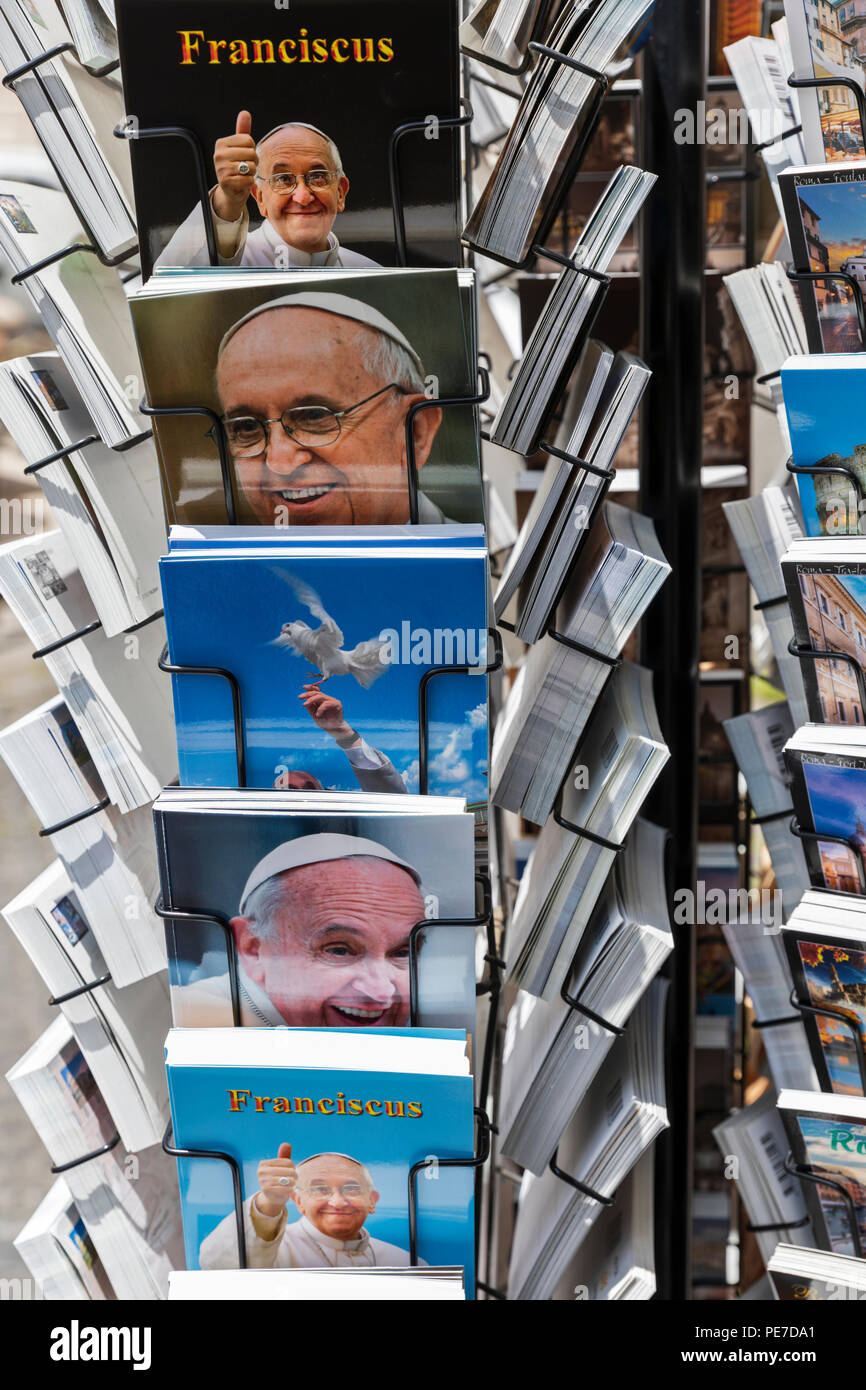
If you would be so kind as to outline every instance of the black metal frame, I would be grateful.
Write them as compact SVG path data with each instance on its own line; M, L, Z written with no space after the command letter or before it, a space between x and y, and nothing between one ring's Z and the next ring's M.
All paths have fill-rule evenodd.
M79 66L94 77L105 78L120 67L120 61L116 60L98 70L84 63L79 59L73 42L67 41L57 45L35 57L8 71L0 80L5 88L14 90L15 83L23 76L35 72L39 66L67 52L71 52Z
M91 992L97 988L110 982L112 978L110 972L102 976L69 991L59 996L51 996L48 1000L49 1006L59 1006L75 998Z
M404 426L407 463L407 483L409 495L410 516L409 523L415 525L419 524L419 487L414 435L414 422L416 415L426 409L456 406L477 407L489 399L491 390L489 370L479 362L478 372L480 380L480 390L474 394L459 397L431 398L414 403L407 412Z
M842 271L832 271L822 272L789 268L786 273L788 278L794 281L820 282L837 280L845 283L852 292L853 302L858 324L858 329L862 351L866 351L866 311L857 281L849 273Z
M75 1159L61 1164L51 1165L50 1172L54 1175L58 1175L80 1166L113 1150L120 1141L120 1136L117 1132L113 1138L102 1146Z
M162 1141L162 1148L166 1154L177 1159L182 1158L201 1158L217 1160L226 1164L230 1169L232 1177L234 1201L234 1210L239 1258L239 1268L247 1268L247 1250L243 1206L243 1196L242 1177L239 1164L232 1155L217 1150L183 1149L177 1148L173 1143L173 1127L170 1121Z
M558 1144L549 1162L548 1166L552 1174L560 1180L580 1193L603 1207L609 1207L615 1204L616 1196L604 1196L588 1185L576 1179L559 1167L558 1162Z
M838 86L845 86L854 94L857 106L864 146L866 148L866 97L863 90L854 79L843 76L829 78L805 77L800 77L793 73L787 77L787 85L795 89L813 89L818 90Z
M866 1053L863 1036L856 1018L840 1010L829 1007L821 1007L800 999L796 996L796 989L792 989L790 1000L792 1006L798 1010L801 1016L809 1013L814 1016L831 1018L847 1027L852 1033L855 1053L858 1065L862 1094L866 1098ZM801 1019L805 1026L805 1018Z
M60 449L25 467L23 471L24 476L30 476L40 471L51 464L62 460L66 461L69 455L90 445L102 442L98 435L88 435L70 445Z
M863 1259L863 1252L859 1226L854 1203L850 1193L845 1185L835 1178L820 1176L813 1166L798 1163L793 1160L793 1153L789 1150L783 1165L786 1172L812 1184L832 1188L840 1193L845 1204L851 1233L855 1257L859 1259Z
M564 164L546 206L541 215L535 236L536 242L544 242L556 218L563 198L581 164L594 132L610 83L607 75L582 63L568 55L533 40L528 46L528 51L550 60L554 63L569 67L592 79L597 89L582 122L580 135ZM526 270L536 254L549 254L534 245L521 261L514 261L493 252L480 242L464 237L465 243L475 251L487 258L516 270ZM513 70L498 64L492 64L509 73ZM557 255L550 259L559 259Z
M160 919L173 923L187 924L195 922L202 922L217 926L223 931L228 968L233 1028L242 1026L239 968L236 943L229 919L221 915L205 911L197 911L186 908L166 907L161 894L154 905L154 912Z
M418 697L419 767L419 794L424 795L428 793L429 748L428 723L428 691L430 683L438 675L474 674L488 677L502 668L504 657L502 639L496 628L488 628L488 649L491 642L494 648L494 657L485 664L465 665L467 664L432 666L423 673L419 682Z
M49 837L86 819L108 808L111 803L109 796L105 796L99 802L84 810L48 827L44 827L37 832L40 838Z
M237 780L237 788L246 788L246 763L245 730L240 685L233 673L224 668L199 665L190 665L171 663L169 656L168 642L157 662L160 671L173 675L190 674L214 676L224 680L229 684L232 698Z
M219 267L219 261L216 237L211 214L210 197L205 159L198 136L188 128L170 125L158 127L142 128L126 120L114 128L115 138L131 140L173 138L183 140L191 148L200 207L202 212L208 256L211 267Z
M408 263L405 219L400 182L399 143L407 134L427 130L431 117L424 120L409 122L397 127L390 135L388 157L389 179L396 252L396 265L404 268ZM475 117L469 99L461 98L461 104L465 113L460 117L436 118L437 128L456 131L469 126Z
M861 709L866 717L866 677L857 659L853 654L829 649L817 649L810 646L800 645L794 636L789 642L787 649L790 654L801 660L817 660L841 661L853 669Z
M13 285L20 286L28 279L45 269L79 252L94 254L101 264L109 268L115 268L138 255L138 246L115 257L108 257L96 246L90 242L78 243L74 242L30 265L10 277L10 281Z
M490 1153L492 1127L485 1111L479 1107L475 1107L474 1113L478 1128L475 1157L471 1158L440 1158L436 1156L429 1156L413 1164L409 1171L408 1180L409 1264L414 1267L418 1265L417 1210L416 1184L418 1173L434 1164L439 1168L453 1168L462 1167L479 1170L486 1162ZM476 1222L479 1214L476 1209Z
M33 651L31 655L34 660L41 659L56 651L61 649L82 638L91 635L103 627L101 620L96 619L81 628L42 647ZM131 635L156 621L164 617L164 610L160 609L155 613L124 630L121 635Z
M858 518L862 513L862 509L866 500L866 493L853 470L844 465L802 464L795 464L792 458L788 458L786 465L787 471L793 475L805 475L814 476L823 474L844 476L848 481L850 486L854 492L857 503ZM848 524L848 507L846 498L846 530L845 535L851 534ZM859 534L855 528L854 535Z

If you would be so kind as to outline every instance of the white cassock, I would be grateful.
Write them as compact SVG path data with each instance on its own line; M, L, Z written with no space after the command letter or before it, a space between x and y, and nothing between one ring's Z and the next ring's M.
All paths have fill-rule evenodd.
M257 1213L255 1226L251 1217L252 1197L244 1203L244 1212L248 1268L408 1267L411 1262L408 1251L371 1236L364 1229L358 1239L345 1241L323 1235L304 1215L297 1221L288 1224L286 1211L278 1218L265 1218ZM199 1258L201 1270L238 1269L237 1235L235 1217L233 1212L221 1222L201 1244ZM272 1239L263 1239L258 1230L275 1231Z
M229 222L219 217L211 207L220 266L299 269L315 267L360 268L381 268L376 262L361 254L341 247L333 230L329 235L329 248L324 252L308 253L288 245L266 220L255 231L249 232L249 214L246 207L237 222ZM201 209L197 205L176 231L155 264L159 267L207 266L209 262Z

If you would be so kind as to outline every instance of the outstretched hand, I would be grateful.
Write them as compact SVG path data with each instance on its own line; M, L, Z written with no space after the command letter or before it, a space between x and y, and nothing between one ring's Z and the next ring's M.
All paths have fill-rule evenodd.
M218 182L213 201L218 216L228 221L236 221L241 215L254 186L258 164L255 143L251 133L252 119L250 112L243 110L237 114L235 133L217 140L214 151L214 164ZM240 172L240 165L245 165L248 172Z

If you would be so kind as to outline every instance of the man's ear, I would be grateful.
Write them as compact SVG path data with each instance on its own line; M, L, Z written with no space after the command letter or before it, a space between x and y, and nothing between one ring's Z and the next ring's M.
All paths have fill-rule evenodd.
M442 408L432 406L416 412L413 421L413 430L416 468L420 469L427 461L442 420ZM428 398L420 394L406 396L407 410L415 404ZM407 465L407 459L404 438L403 449L403 464Z
M259 183L258 179L254 182L252 191L260 213L263 218L267 219L264 200L264 189L266 185Z
M341 212L345 209L346 197L350 186L348 178L343 173L338 180L337 187L338 192L337 211Z
M380 1193L374 1189L370 1194L369 1209L369 1213L373 1214L380 1199Z
M260 959L261 942L250 928L251 919L243 917L235 917L230 921L240 962L246 974L256 983L263 984L264 972Z

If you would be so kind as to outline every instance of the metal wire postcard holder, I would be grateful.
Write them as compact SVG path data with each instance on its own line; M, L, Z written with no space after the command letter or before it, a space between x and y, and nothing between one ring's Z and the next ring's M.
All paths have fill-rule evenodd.
M101 620L97 619L80 628L32 652L31 657L35 660L42 659L56 651L64 648L74 642L94 633L103 627ZM119 635L132 635L153 623L163 618L165 612L161 609L153 614L124 630Z
M844 1203L851 1236L855 1258L864 1259L859 1225L854 1201L846 1185L838 1180L823 1174L811 1164L801 1164L794 1161L793 1153L789 1150L783 1165L786 1172L818 1187L824 1186L839 1193Z
M39 838L47 838L84 820L108 808L111 803L109 797L105 796L92 806L61 821L39 830L38 834Z
M179 1159L208 1159L222 1162L229 1167L232 1179L234 1213L235 1217L239 1259L238 1267L244 1269L248 1268L246 1235L244 1222L242 1177L239 1164L233 1156L223 1151L183 1148L175 1147L173 1140L173 1126L171 1121L165 1132L162 1142L162 1148L167 1155Z
M527 46L530 52L549 59L555 64L566 66L592 79L596 89L589 107L584 116L580 134L564 164L560 175L540 217L535 233L535 242L544 243L557 217L562 200L578 171L595 130L610 83L607 75L555 49L533 41ZM465 243L484 257L509 267L513 271L526 270L536 255L550 255L542 246L534 244L522 261L514 261L495 253L480 242L464 237Z
M216 677L223 680L229 685L232 701L234 739L237 781L235 787L243 789L247 786L245 730L241 690L236 676L225 668L203 665L192 665L172 663L169 658L167 642L158 660L158 668L165 673L173 675L202 675Z
M435 122L436 129L458 131L469 127L474 117L471 102L462 97L460 103L464 111L464 115L444 118L437 117L431 120L429 116L424 119L405 123L395 129L389 138L388 164L390 192L395 242L396 262L397 267L405 267L408 263L407 235L400 177L399 149L401 140L411 133L427 133Z
M616 1196L604 1196L590 1186L578 1180L561 1168L558 1163L558 1144L548 1164L549 1169L554 1176L584 1196L588 1197L594 1202L604 1207L609 1207L615 1204Z
M238 524L233 482L233 466L224 424L218 413L208 406L198 405L165 407L149 405L144 399L138 409L147 417L166 418L200 415L210 421L209 435L214 439L218 450L220 473L227 524L233 526ZM476 393L457 397L432 398L417 402L406 412L405 433L407 461L407 483L410 513L409 524L419 525L419 487L414 436L414 418L425 408L476 407L488 399L490 394L490 377L486 368L479 365L479 389ZM291 528L285 528L289 536Z
M120 1141L120 1135L116 1132L113 1137L103 1145L75 1159L59 1164L55 1164L50 1167L50 1172L54 1175L62 1174L104 1155L112 1151Z
M856 657L852 654L831 649L821 649L799 644L795 637L790 639L787 649L790 654L801 660L839 660L851 667L857 688L861 709L866 719L866 678Z
M408 1177L408 1214L410 1266L418 1266L418 1241L417 1178L421 1171L434 1165L438 1168L457 1168L480 1169L487 1162L490 1152L492 1127L486 1112L481 1108L475 1107L474 1112L477 1132L475 1156L471 1158L443 1157L429 1155L411 1166ZM479 1215L476 1202L476 1224Z

